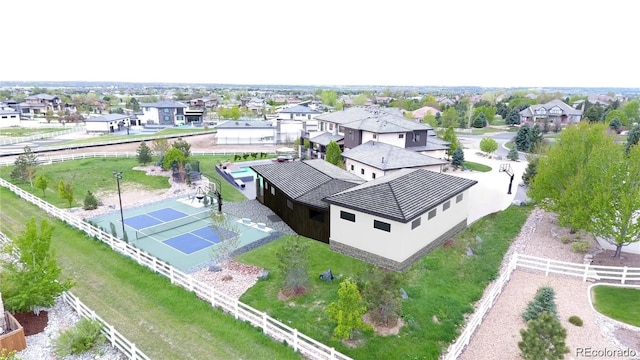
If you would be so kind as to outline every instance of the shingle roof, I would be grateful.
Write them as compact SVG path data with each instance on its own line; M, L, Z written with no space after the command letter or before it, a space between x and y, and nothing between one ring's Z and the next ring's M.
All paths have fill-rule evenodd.
M311 142L317 143L321 145L326 146L328 145L330 141L335 141L336 143L344 139L344 136L340 135L335 135L331 133L327 132L326 132L308 140L312 141Z
M448 162L402 148L381 142L377 142L372 140L345 151L341 156L368 165L384 171L387 170L407 168L428 166L445 164Z
M355 107L349 109L328 114L319 115L315 119L323 121L328 121L343 125L348 128L368 131L376 133L386 133L407 132L417 130L428 130L433 129L429 126L404 118L399 109L394 110L370 107Z
M321 114L322 112L312 109L310 107L303 105L299 105L298 103L298 105L278 111L281 113L287 113L306 114Z
M567 115L582 115L583 113L582 111L574 108L568 105L562 101L557 99L554 99L544 104L540 104L532 105L525 109L520 112L521 115L529 117L536 113L534 112L541 108L543 108L548 111L552 108L556 107L556 106L562 110L562 114Z
M172 100L163 100L165 101L160 101L152 103L140 103L141 108L142 107L147 107L166 108L186 108L187 106L186 104Z
M322 160L317 160L299 161L250 166L254 171L263 177L283 192L290 198L307 204L321 208L328 208L328 204L321 201L322 199L341 191L364 182L362 179Z
M238 120L239 121L229 120L224 122L217 125L217 128L274 128L273 123L269 121L244 121Z
M107 122L123 120L130 118L131 117L127 115L117 114L106 114L101 116L85 119L85 122Z
M476 184L477 181L430 171L422 169L402 169L394 173L351 188L325 199L326 202L397 221L406 223Z
M37 95L32 95L25 98L26 99L34 99L49 100L49 101L53 100L58 97L47 94L35 94Z

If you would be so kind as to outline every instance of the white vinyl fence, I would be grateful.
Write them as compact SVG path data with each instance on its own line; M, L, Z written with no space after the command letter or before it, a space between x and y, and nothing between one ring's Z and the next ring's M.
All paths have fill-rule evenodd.
M301 333L264 313L218 291L213 287L195 279L189 275L139 249L64 211L0 178L0 185L9 189L23 199L36 205L49 214L83 231L88 235L96 238L107 244L114 250L135 260L138 264L146 266L152 270L169 278L171 283L193 292L201 298L209 302L214 307L219 307L239 320L246 321L259 328L266 334L279 341L284 341L296 351L311 359L335 359L350 360L351 358Z
M578 277L585 281L588 279L597 281L604 280L608 280L619 281L622 285L631 282L640 282L640 268L600 266L588 264L582 264L559 261L514 253L511 258L508 266L494 284L469 320L464 330L456 340L455 342L450 345L443 359L448 360L453 360L459 357L463 350L468 345L475 330L480 324L493 305L495 300L501 292L504 286L508 281L513 271L518 267L537 270L544 271L546 276L553 273Z
M17 143L28 142L64 135L71 133L83 131L86 129L85 125L80 125L72 127L60 131L41 133L26 137L12 137L8 138L0 139L0 146L7 145L12 145Z
M62 294L63 301L68 304L82 317L99 321L102 325L102 332L105 336L106 340L114 347L124 354L128 359L135 360L149 360L151 359L135 346L136 345L128 340L113 327L101 318L92 310L82 303L78 297L67 291ZM9 239L4 234L0 232L0 243L8 243Z
M48 156L38 155L38 164L49 164L59 162L83 159L92 158L137 158L137 152L88 152L86 153L60 155L56 155ZM195 156L231 155L253 153L257 152L258 154L263 153L270 155L277 155L277 153L273 151L246 151L215 150L211 151L192 151L190 155ZM0 159L0 166L12 166L16 163L14 158ZM247 160L253 160L250 156Z

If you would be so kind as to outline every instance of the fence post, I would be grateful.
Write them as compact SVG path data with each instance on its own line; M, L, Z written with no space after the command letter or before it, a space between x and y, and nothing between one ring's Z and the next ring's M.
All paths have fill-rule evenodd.
M135 344L133 343L131 343L131 359L137 359L136 352L137 354L137 349Z
M262 323L263 333L268 334L267 329L267 324L268 326L267 319L267 315L264 311L262 314Z
M621 281L622 284L625 284L627 273L628 266L624 266L623 269Z
M330 355L330 359L335 359L335 350L332 346L331 348Z
M174 284L174 269L172 265L169 269L169 273L170 283L173 284Z
M294 328L293 331L293 339L292 345L295 353L296 352L298 351L298 332L297 328Z
M115 335L115 330L113 326L114 325L108 324L109 340L113 348L114 347L115 347L116 342Z
M550 259L547 258L546 265L545 276L548 276L549 272L550 264Z
M214 307L216 306L215 295L215 289L213 287L209 287L210 291L210 300L212 307Z
M235 300L234 303L234 315L235 319L238 319L239 317L239 309L238 300Z
M586 262L583 276L583 282L586 282L588 274L589 266L591 264L587 263Z

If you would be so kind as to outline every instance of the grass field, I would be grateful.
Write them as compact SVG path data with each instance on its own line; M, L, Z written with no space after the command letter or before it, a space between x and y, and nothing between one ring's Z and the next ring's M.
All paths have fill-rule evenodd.
M56 144L56 146L77 145L96 143L101 143L113 141L132 140L150 140L158 137L159 136L180 135L206 133L211 133L215 131L209 129L207 130L200 128L166 128L152 134L147 133L145 134L117 135L106 134L99 136L72 140Z
M492 170L493 169L489 166L474 162L466 161L465 160L464 165L467 169L474 171L484 172L488 172Z
M148 190L163 189L169 189L170 185L167 177L161 176L148 176L142 171L134 170L132 168L140 165L135 158L93 158L55 163L48 165L39 165L35 175L43 174L51 180L45 193L38 189L31 189L29 184L14 183L24 190L29 191L58 207L67 208L69 204L59 196L57 189L58 183L61 179L67 182L72 182L74 187L75 200L72 207L82 206L87 190L95 193L99 191L108 192L117 192L117 183L112 173L114 170L123 172L120 188L125 189L131 185ZM233 202L242 201L247 198L236 188L221 178L215 171L214 166L219 161L225 160L229 156L221 155L219 156L197 156L192 159L201 161L201 171L221 180L223 200ZM10 174L13 167L0 167L0 177L10 181Z
M263 267L270 271L270 278L259 282L242 296L241 300L253 306L356 359L435 359L457 336L466 315L473 311L473 303L479 300L487 284L498 275L499 267L505 252L527 218L530 208L511 207L506 210L483 218L458 235L451 244L434 251L405 271L402 286L410 297L403 302L402 318L406 324L402 329L399 336L365 336L363 344L356 348L349 348L331 336L334 326L326 314L327 305L336 300L340 280L329 283L318 280L318 274L330 268L334 274L355 278L363 267L363 262L330 251L328 245L310 240L310 264L309 274L311 281L309 292L304 296L284 301L278 299L278 293L281 283L281 276L278 272L278 263L274 255L284 239L277 240L238 257L238 261ZM465 255L468 247L472 248L475 255L471 257ZM476 236L484 240L477 243Z
M508 141L503 145L507 148L511 150L512 149L515 147L515 143L512 141Z
M626 288L600 285L593 287L594 303L594 307L603 314L619 321L632 325L640 327L640 289L634 288Z
M0 131L0 137L26 137L34 135L60 131L67 130L64 128L2 128Z

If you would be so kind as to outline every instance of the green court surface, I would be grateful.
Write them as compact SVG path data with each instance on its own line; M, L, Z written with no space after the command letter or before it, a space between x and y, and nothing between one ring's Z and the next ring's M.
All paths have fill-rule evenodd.
M217 211L217 208L205 208L196 200L189 200L185 198L165 200L130 209L125 209L123 213L126 234L130 244L166 262L183 271L192 271L206 264L212 260L213 254L220 243L239 233L239 249L252 247L277 236L277 232L257 224L248 219L241 219L224 213L225 221L220 225L214 227L210 215L211 211ZM122 237L122 223L119 209L115 208L113 212L87 220L106 231L111 233L111 223L115 226L118 237Z

